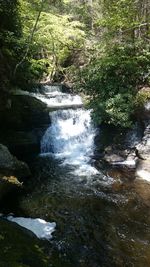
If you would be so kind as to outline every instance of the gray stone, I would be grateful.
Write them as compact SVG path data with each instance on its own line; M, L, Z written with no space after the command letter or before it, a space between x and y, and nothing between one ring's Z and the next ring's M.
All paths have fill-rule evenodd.
M147 125L145 129L144 134L142 141L139 145L137 145L136 149L136 153L139 158L138 165L137 164L136 174L135 174L137 178L145 180L149 182L150 182L150 123L147 123Z
M145 159L145 160L149 158L150 158L150 124L148 124L144 132L144 135L141 143L136 146L136 150L137 154L140 159Z
M150 181L150 158L146 160L139 160L138 166L136 170L136 178L137 178L148 181L149 183Z

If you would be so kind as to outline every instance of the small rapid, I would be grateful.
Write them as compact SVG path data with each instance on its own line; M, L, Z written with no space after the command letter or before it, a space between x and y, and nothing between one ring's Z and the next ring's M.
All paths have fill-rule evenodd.
M50 113L51 120L51 124L45 133L41 141L41 154L50 153L55 157L61 159L63 165L67 165L74 166L75 168L74 172L79 175L88 175L97 174L98 172L95 168L91 166L91 159L93 155L94 147L94 139L96 134L96 130L92 124L91 117L91 111L83 108L78 108L79 105L83 103L80 97L76 95L74 96L69 94L65 94L61 95L61 92L59 96L57 93L53 99L52 104L58 106L58 98L59 100L59 105L64 107L63 111L59 109ZM65 109L69 105L75 108L69 109Z
M102 266L109 267L120 267L127 266L150 267L150 204L149 200L150 190L150 184L140 180L136 180L131 176L129 181L123 178L121 179L116 174L115 178L110 177L111 173L107 171L107 166L103 165L100 158L98 162L93 162L94 153L101 144L105 146L112 144L110 137L115 135L116 131L112 133L108 127L103 133L103 127L99 137L92 122L91 115L91 111L84 109L80 96L63 92L59 86L45 86L43 91L38 90L33 93L28 93L44 102L50 111L50 117L51 123L47 129L41 141L41 151L40 155L36 155L30 162L30 167L32 171L32 176L27 182L25 186L25 192L21 192L17 197L15 192L12 197L10 194L1 204L0 210L2 214L0 222L1 231L0 238L0 266L11 266L54 267L58 266L65 267L98 267ZM96 134L100 139L100 144L97 143ZM132 161L125 162L132 165ZM18 92L18 94L26 94L23 92ZM98 167L98 172L94 165ZM95 143L98 145L95 149Z

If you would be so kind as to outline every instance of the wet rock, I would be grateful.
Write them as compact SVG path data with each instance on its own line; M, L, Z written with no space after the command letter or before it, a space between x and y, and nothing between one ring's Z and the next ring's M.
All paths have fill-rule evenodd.
M30 130L43 125L51 123L50 122L49 114L46 108L46 104L32 96L28 95L11 95L9 99L10 103L9 108L6 109L3 115L3 119L1 123L3 129L4 128L9 129L11 128L17 130Z
M136 115L138 120L141 120L144 124L146 123L148 123L146 122L150 120L150 87L143 87L142 90L141 88L137 94L138 107L136 111L136 112L135 116Z
M150 158L146 160L139 160L138 166L136 170L136 177L147 181L150 182Z
M135 176L136 175L134 175L137 164L137 158L134 150L130 151L129 149L121 150L119 150L109 147L108 146L106 150L105 148L105 154L104 159L107 163L109 167L108 172L108 174L112 177L121 179L122 178L126 178L130 180L133 180Z
M134 183L133 186L134 184L134 189L135 191L141 199L142 201L143 202L148 206L150 207L150 180L149 182L144 179L135 179Z
M20 161L10 153L7 147L1 144L0 145L0 199L1 199L7 194L13 190L18 188L18 187L22 186L21 180L31 175L29 168L27 164L21 161Z
M9 130L0 132L0 142L8 147L9 151L13 154L19 158L23 160L27 159L30 155L32 155L40 153L40 141L45 132L47 128L47 126L41 128L37 128L31 131L21 131Z
M137 159L134 153L131 153L131 155L130 153L126 159L122 161L118 161L118 162L116 161L112 164L113 166L123 168L131 169L135 169L137 164Z
M136 163L137 159L134 150L131 151L127 149L123 150L116 150L112 147L107 147L105 150L104 160L110 165L112 166L124 168L125 167L130 168L134 168L136 167Z
M112 165L119 163L118 164L124 161L124 158L119 155L113 153L111 154L107 154L104 156L104 160L108 163Z
M139 160L136 172L136 177L141 179L146 180L150 182L150 123L147 123L147 125L145 129L144 134L142 141L139 145L137 145L136 149L136 153L139 158Z
M7 194L13 190L17 189L22 186L22 183L18 181L18 179L14 176L5 176L1 174L0 175L0 200Z
M12 153L19 157L24 159L26 157L22 157L22 155L28 155L40 152L40 140L50 123L50 119L46 104L42 102L34 97L29 95L7 95L7 101L5 101L5 105L1 106L0 111L0 125L1 129L0 136L0 143L2 143L8 147Z
M44 242L42 242L36 238L32 232L12 222L10 222L2 218L0 218L0 227L1 231L0 236L0 265L1 267L8 266L6 267L29 266L37 266L44 267L51 266L47 263L51 261L50 260L45 251L43 247L44 246Z
M145 159L145 160L149 158L150 156L150 124L148 124L145 129L143 138L141 143L136 146L136 152L139 158L141 159Z
M0 173L4 175L9 176L13 175L18 177L19 178L24 178L30 176L31 173L30 172L29 168L27 164L21 161L17 160L17 158L12 155L9 151L7 147L1 144L0 145Z

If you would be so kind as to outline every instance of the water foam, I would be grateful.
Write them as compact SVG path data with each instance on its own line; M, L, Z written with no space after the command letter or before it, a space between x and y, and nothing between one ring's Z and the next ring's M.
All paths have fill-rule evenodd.
M62 93L60 95L60 93L57 95L52 95L54 96L50 95L46 96L47 97L40 95L36 95L36 99L37 98L43 102L47 104L47 106L52 108L59 107L57 108L62 107L73 106L71 107L78 105L82 105L82 101L80 97L77 95L70 95Z
M82 175L89 175L99 173L95 168L90 165L90 159L93 154L94 146L94 139L96 131L92 124L91 117L91 110L86 110L82 108L76 108L78 109L58 110L50 113L51 119L51 124L45 133L41 141L41 152L44 153L52 152L54 156L58 158L63 159L63 165L68 165L75 166L74 174ZM67 103L72 104L72 103L77 104L82 103L81 99L78 95L73 97L67 93L62 100L61 104L67 106ZM58 100L56 96L55 101L56 105Z
M52 238L52 233L55 231L56 223L54 222L51 223L39 218L34 219L30 218L18 217L8 216L7 219L8 220L12 222L14 222L23 227L33 232L38 238L42 239L46 239L48 240Z

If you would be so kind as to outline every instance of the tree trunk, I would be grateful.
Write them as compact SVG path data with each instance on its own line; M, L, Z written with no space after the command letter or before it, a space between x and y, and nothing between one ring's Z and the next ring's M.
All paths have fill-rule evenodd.
M14 71L14 75L15 77L18 68L22 65L26 58L29 52L30 48L30 46L32 43L35 31L36 31L37 25L39 21L41 13L43 9L44 1L46 0L41 0L41 4L40 7L35 23L30 35L28 39L27 47L24 55L23 56L23 57L20 62L16 64Z

